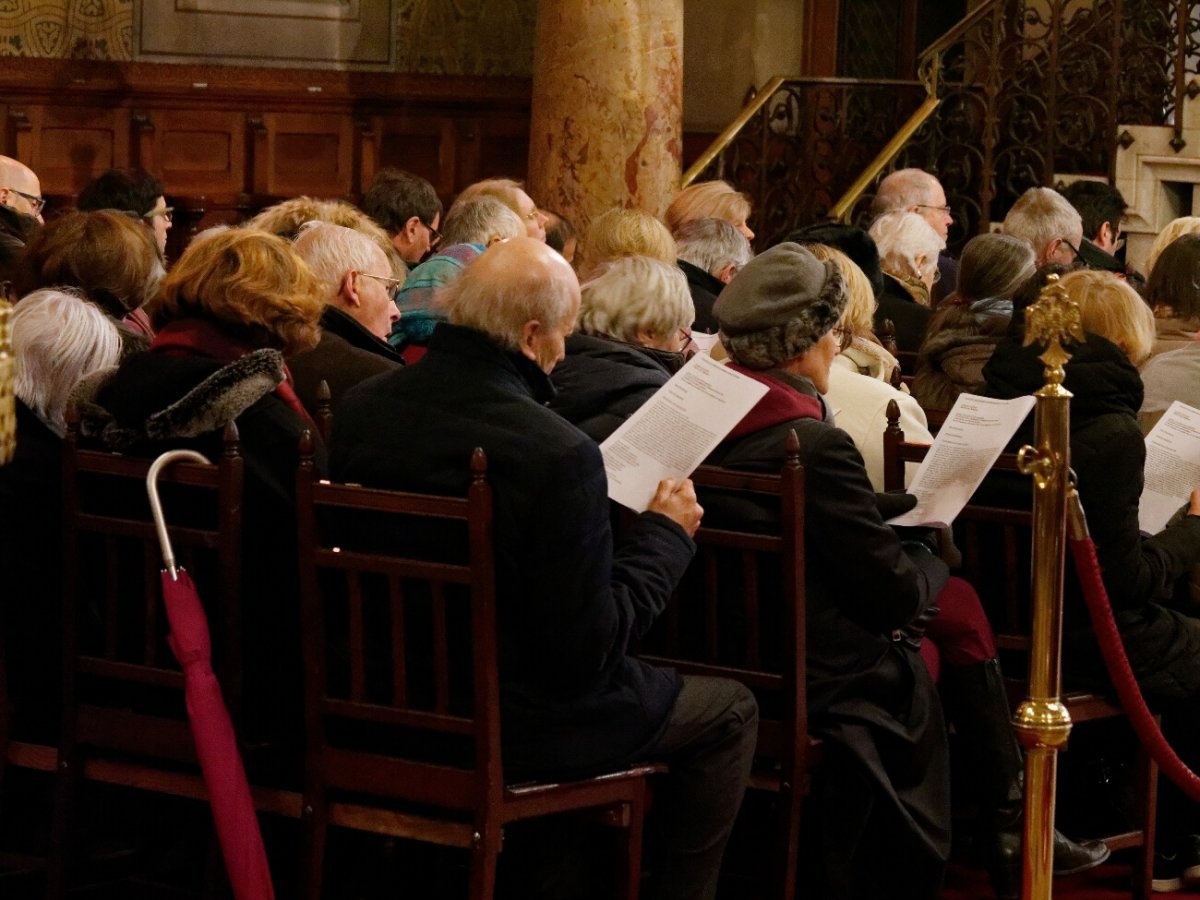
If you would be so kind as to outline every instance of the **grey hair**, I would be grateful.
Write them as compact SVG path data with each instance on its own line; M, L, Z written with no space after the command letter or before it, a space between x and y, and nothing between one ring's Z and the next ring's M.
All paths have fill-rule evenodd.
M1002 233L1028 241L1033 248L1039 260L1043 258L1046 248L1055 240L1070 241L1077 250L1083 235L1082 219L1078 211L1058 192L1046 187L1035 187L1029 189L1016 200L1003 222Z
M443 245L447 246L469 243L487 246L492 240L519 237L526 234L525 226L520 216L496 197L483 195L456 203L449 210L442 228Z
M936 267L940 251L945 248L946 242L922 216L909 212L890 212L882 215L870 226L869 233L878 247L881 268L887 273L900 278L911 276L923 277ZM925 271L918 270L917 257L925 256Z
M65 411L71 391L78 381L100 370L116 365L121 352L121 336L117 326L101 309L77 293L59 288L35 290L15 304L10 321L15 363L15 393L46 425L60 435L65 434Z
M536 320L549 329L560 326L573 315L574 299L570 291L563 290L559 279L545 277L544 269L537 267L507 277L491 281L474 276L469 266L462 276L447 284L436 293L434 304L444 311L449 322L484 332L501 346L512 351L519 351L523 327L528 322Z
M675 233L678 250L678 258L702 269L715 277L720 271L731 264L738 271L749 262L753 255L748 239L734 226L725 220L713 218L701 218L685 222Z
M835 326L844 314L849 301L849 295L845 280L837 264L825 262L828 277L818 296L784 324L769 327L758 331L732 335L721 331L721 341L733 360L749 369L764 370L779 366L804 355Z
M871 207L871 215L876 218L891 212L908 210L915 206L926 204L932 199L933 187L937 180L935 176L921 169L907 168L890 173L880 183Z
M649 257L635 256L614 259L602 265L593 276L581 286L581 302L578 328L584 333L606 336L630 343L637 343L639 331L658 337L667 337L679 329L689 327L695 318L695 309L686 278L678 267Z
M346 227L321 221L311 221L304 224L293 244L296 253L307 263L322 286L326 303L330 305L337 296L341 282L348 271L365 272L381 266L392 269L386 256L373 241L362 233Z
M1028 242L1009 235L986 232L969 240L961 253L957 290L964 299L971 302L991 298L1011 299L1017 291L1035 272L1035 254Z

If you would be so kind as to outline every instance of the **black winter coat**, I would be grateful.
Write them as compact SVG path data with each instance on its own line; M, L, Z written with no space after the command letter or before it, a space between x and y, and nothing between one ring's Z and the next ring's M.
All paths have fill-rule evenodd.
M661 610L694 553L694 545L680 526L658 514L639 515L627 541L613 551L604 466L595 441L543 405L554 392L547 376L525 357L504 351L480 331L442 323L436 329L420 364L370 379L348 392L335 422L331 464L334 477L378 487L460 495L469 487L468 463L474 447L483 447L488 457L488 479L493 488L503 745L506 777L597 770L640 757L661 733L681 685L676 672L649 666L627 655L628 642L644 634Z
M724 286L722 281L696 265L682 260L677 260L678 267L685 273L694 305L695 317L692 326L694 330L714 335L719 329L719 324L713 312L713 307Z
M1139 374L1116 345L1089 332L1086 343L1072 347L1073 357L1066 367L1065 388L1071 392L1071 465L1077 476L1079 494L1097 550L1106 587L1130 661L1148 697L1173 698L1200 696L1200 620L1169 608L1175 583L1200 557L1200 517L1189 516L1148 538L1139 531L1138 511L1143 485L1145 445L1136 417L1144 395ZM1064 616L1065 678L1079 684L1107 683L1073 566L1068 562ZM1023 347L1010 337L999 344L984 370L986 395L1009 398L1032 393L1043 385L1043 364L1037 359L1038 347ZM1032 415L1014 441L1017 446L1032 441ZM1030 488L1025 484L1021 494L1027 504Z
M566 339L566 355L550 375L556 392L549 403L550 407L599 443L608 437L670 379L672 372L664 360L667 354L607 338L582 334L574 334Z
M948 750L940 704L926 667L914 649L893 640L892 631L906 625L935 602L949 575L944 563L923 549L911 557L894 531L883 522L861 456L846 433L823 421L806 417L764 423L760 429L721 444L707 461L730 468L777 472L783 462L786 434L796 429L805 476L805 537L809 730L839 749L838 762L820 774L816 796L823 825L821 852L826 883L821 896L854 897L894 896L896 873L901 871L907 897L936 897L949 848ZM720 498L705 496L706 524L718 525L729 517L757 530L777 511L722 508ZM777 382L771 389L817 396L810 380L775 370L764 373Z
M384 341L376 337L343 310L327 306L321 318L321 337L317 347L291 357L288 362L297 395L310 415L316 415L316 396L320 381L325 380L330 388L330 407L335 412L345 391L361 381L405 364L403 358Z
M900 281L885 273L883 277L884 283L884 292L879 296L874 318L876 334L880 333L884 319L890 319L895 327L895 339L899 350L916 352L924 339L929 321L932 315L932 309L916 302Z

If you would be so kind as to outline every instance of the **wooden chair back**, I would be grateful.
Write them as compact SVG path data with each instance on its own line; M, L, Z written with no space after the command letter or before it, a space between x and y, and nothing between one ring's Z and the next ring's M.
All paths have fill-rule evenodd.
M697 554L667 607L641 644L640 656L650 662L673 667L685 674L723 677L742 682L755 693L761 714L752 787L779 792L774 854L775 896L791 898L795 888L801 802L808 789L814 748L809 739L806 694L804 479L795 432L788 437L785 462L778 474L758 474L702 465L691 476L710 524L703 524L696 534ZM770 529L754 531L741 525L740 509L770 510Z
M1031 507L1013 508L969 502L953 523L954 540L962 555L961 575L975 587L994 631L1011 699L1027 697L1032 609L1032 549L1033 520ZM1111 849L1138 847L1134 884L1134 896L1149 898L1153 861L1157 767L1144 752L1139 752L1137 767L1136 829L1104 837ZM904 462L921 462L930 450L928 445L905 442L894 400L887 407L887 425L884 434L884 477L886 490L903 489ZM1124 717L1124 711L1108 697L1089 691L1066 691L1061 698L1074 723ZM992 465L993 479L1020 479L1030 484L1032 480L1018 472L1016 454L1004 453Z
M315 900L321 896L327 829L334 825L470 849L469 894L475 900L491 899L504 827L508 822L570 811L591 811L624 836L622 864L613 867L620 897L636 900L640 882L642 828L648 767L642 766L578 781L534 782L505 786L502 767L491 494L484 452L476 448L470 462L470 485L464 498L378 490L314 480L311 437L302 437L296 490L306 682L306 769L303 808L302 896Z
M297 517L300 545L301 602L306 684L307 767L327 787L467 811L498 800L503 787L500 753L491 491L486 481L486 459L481 449L471 459L471 484L465 499L378 490L314 480L310 445L302 449L297 482ZM403 553L390 549L398 544L408 546ZM442 553L449 546L466 552Z
M160 586L161 552L146 492L146 476L152 460L81 448L74 428L67 435L63 458L64 537L64 650L65 658L63 747L83 745L177 761L193 761L194 753L183 699L183 676L165 639L168 629ZM225 431L221 458L211 465L177 463L162 473L159 482L168 529L178 560L194 579L208 615L214 650L214 667L236 724L242 685L241 573L242 569L241 511L244 471L236 427L231 423Z

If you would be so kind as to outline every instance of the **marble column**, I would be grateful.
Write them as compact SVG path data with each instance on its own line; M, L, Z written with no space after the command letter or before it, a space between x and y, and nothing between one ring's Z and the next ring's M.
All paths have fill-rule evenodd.
M583 233L594 218L613 206L636 207L660 216L678 188L681 171L683 0L539 0L536 28L529 169L529 193L540 205L561 212Z

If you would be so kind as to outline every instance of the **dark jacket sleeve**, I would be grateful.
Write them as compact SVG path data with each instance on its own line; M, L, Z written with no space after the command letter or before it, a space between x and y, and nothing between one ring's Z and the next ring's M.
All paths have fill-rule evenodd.
M581 440L574 449L539 469L538 474L537 526L529 536L523 558L542 560L521 588L522 598L513 598L526 606L525 623L541 632L536 643L544 651L538 667L565 682L590 683L599 672L623 658L630 638L645 632L664 606L691 559L695 547L680 527L659 514L642 514L618 552L614 554L605 476L599 449L593 442Z
M1144 604L1169 599L1175 581L1192 565L1200 560L1200 518L1188 516L1153 537L1143 537L1140 531L1138 513L1144 481L1145 443L1133 419L1116 423L1116 417L1108 417L1107 426L1088 435L1077 435L1074 448L1078 463L1076 471L1080 496L1096 548L1110 602L1115 610L1135 608Z
M806 543L809 566L819 567L828 590L846 616L868 631L882 634L907 624L933 603L949 577L945 563L930 554L908 555L895 532L882 521L862 459L849 436L837 428L811 429L804 459L806 474Z

